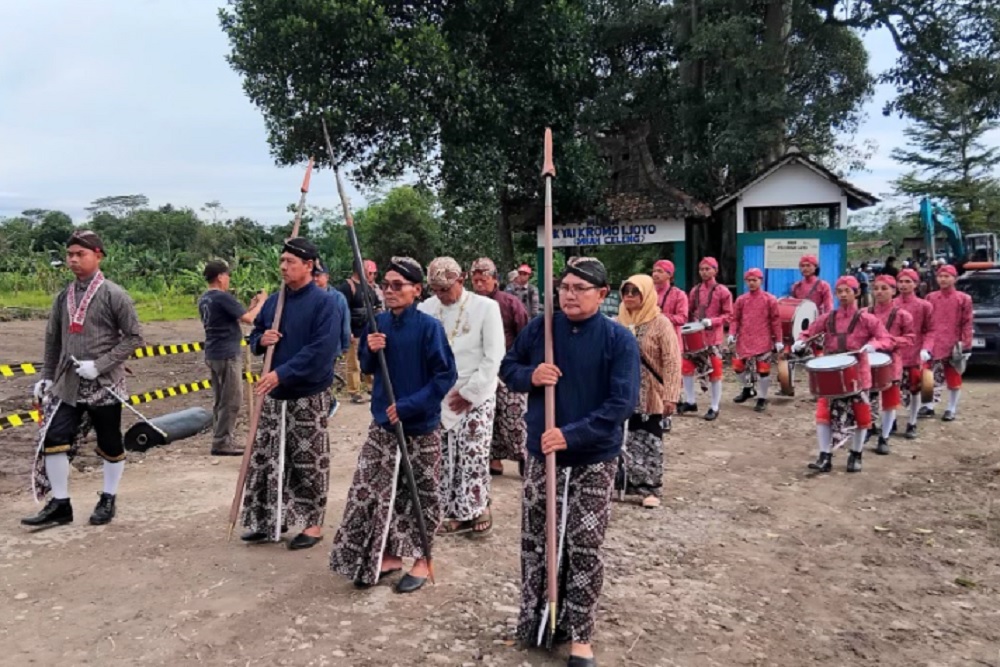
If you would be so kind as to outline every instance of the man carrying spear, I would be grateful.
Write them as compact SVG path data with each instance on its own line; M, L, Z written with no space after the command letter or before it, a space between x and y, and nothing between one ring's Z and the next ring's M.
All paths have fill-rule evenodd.
M546 591L546 474L544 456L555 452L562 531L559 551L564 554L559 573L559 609L554 641L572 641L569 667L591 667L596 665L591 644L597 605L603 582L602 545L609 518L614 479L623 436L623 423L631 416L639 397L639 351L635 337L624 327L603 316L598 309L609 290L604 264L592 257L571 258L558 287L561 311L553 316L554 363L545 363L544 318L536 318L522 331L501 364L501 379L512 391L529 393L526 421L528 458L524 476L522 507L522 595L517 637L524 643L535 644L541 626L549 622ZM545 386L557 386L554 428L545 429Z
M359 359L362 372L375 375L371 407L373 419L359 457L340 528L335 536L330 559L331 570L352 579L358 588L370 588L386 576L402 570L404 557L416 560L410 571L395 586L396 593L410 593L422 587L430 574L427 559L441 516L439 485L442 452L440 431L441 404L458 378L454 356L442 326L435 318L416 309L424 278L420 263L410 257L394 257L389 263L382 286L388 311L380 313L375 320L379 333L371 333L368 325L359 339ZM396 427L401 422L427 535L421 536L409 485L402 479ZM391 388L379 371L378 351L383 351Z
M306 528L288 544L290 550L310 548L319 542L327 501L330 459L327 428L331 399L329 389L333 381L333 366L342 330L341 314L332 296L318 287L313 280L320 259L316 247L302 236L285 241L280 259L284 290L284 311L278 328L274 328L279 294L270 295L255 320L250 339L251 350L259 356L273 345L272 370L262 377L255 391L265 397L253 446L243 497L243 525L249 530L242 537L244 542L256 543L271 540L290 525L302 525Z

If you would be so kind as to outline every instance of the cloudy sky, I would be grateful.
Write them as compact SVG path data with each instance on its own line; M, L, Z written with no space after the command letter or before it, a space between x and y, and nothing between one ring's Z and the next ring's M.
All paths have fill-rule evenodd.
M84 207L95 198L108 195L143 193L156 205L167 203L199 209L206 201L219 200L231 215L245 215L266 222L286 221L285 206L296 199L302 169L277 169L270 158L260 113L244 98L237 75L226 65L227 44L216 19L217 3L207 0L55 0L34 2L0 0L3 18L0 27L0 216L14 215L27 208L63 209L79 221L85 219ZM851 176L860 187L881 195L899 172L888 153L902 142L902 120L881 117L880 108L891 91L882 89L870 105L868 119L857 140L873 139L879 147L866 172ZM893 47L885 35L868 36L874 71L887 68L893 59ZM320 175L309 196L311 205L338 206L330 176ZM362 205L363 197L352 190L352 203Z

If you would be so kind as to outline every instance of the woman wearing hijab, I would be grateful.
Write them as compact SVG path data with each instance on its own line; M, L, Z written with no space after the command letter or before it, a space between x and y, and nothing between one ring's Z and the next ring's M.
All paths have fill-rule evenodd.
M673 414L680 388L681 372L681 355L677 335L671 322L662 315L653 280L650 276L639 274L630 277L621 287L621 302L618 321L636 336L639 345L641 366L639 400L634 413L629 420L623 456L625 463L625 493L632 495L642 495L642 507L653 508L660 506L661 486L663 471L663 418Z

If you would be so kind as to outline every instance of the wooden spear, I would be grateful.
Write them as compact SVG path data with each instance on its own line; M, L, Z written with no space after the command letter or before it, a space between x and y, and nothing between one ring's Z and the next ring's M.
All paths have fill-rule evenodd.
M552 182L555 176L551 128L546 128L544 138L544 158L542 176L545 182L544 235L544 316L544 359L546 364L554 364L553 329L553 237ZM546 454L546 530L547 582L549 606L549 634L550 642L556 631L558 598L557 509L557 480L556 453ZM555 386L547 385L544 389L545 431L556 428Z
M369 332L378 333L373 304L373 298L365 274L362 255L347 196L338 170L335 165L333 148L324 119L322 124L328 155L331 161L342 206L350 244L353 252L354 269L357 275L361 277L359 287L361 291L369 325ZM400 465L412 498L414 516L417 526L422 550L428 566L428 579L435 584L431 552L431 545L421 504L419 499L418 488L406 444L406 438L402 422L398 420L395 425L395 431L400 459ZM379 350L377 354L382 382L386 391L389 404L393 406L396 402L384 350Z
M255 399L251 416L247 439L243 455L234 497L231 505L229 517L230 524L227 537L227 541L231 540L232 534L238 519L248 471L265 396L260 394ZM298 203L290 238L294 238L298 236L307 193L308 192L314 161L310 156L300 191L300 199ZM286 294L283 284L279 290L272 328L279 331L283 313ZM271 370L276 343L266 349L261 377L263 378ZM284 482L280 479L279 484Z

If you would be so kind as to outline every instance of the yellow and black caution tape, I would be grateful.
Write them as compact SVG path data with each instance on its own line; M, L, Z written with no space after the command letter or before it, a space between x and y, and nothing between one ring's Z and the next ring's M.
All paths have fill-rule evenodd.
M211 388L211 383L208 379L190 383L182 384L129 396L130 403L136 405L176 396L203 391ZM36 410L25 412L0 417L0 431L25 425L30 422L38 423L40 419L40 413ZM252 383L259 380L259 374L244 373L243 376L248 382Z
M141 359L152 357L184 354L204 351L205 342L193 342L189 343L162 345L154 345L137 348L132 354L132 358ZM19 375L31 375L39 373L42 367L41 363L24 362L13 364L0 364L0 377L10 378ZM241 339L241 347L248 344L246 339Z
M8 365L4 364L0 364L0 376L5 377L13 377L20 374L28 375L32 375L39 372L40 364L38 365L30 363L21 363Z

